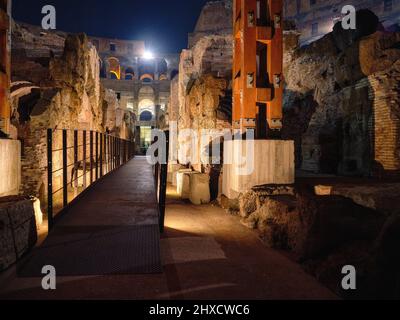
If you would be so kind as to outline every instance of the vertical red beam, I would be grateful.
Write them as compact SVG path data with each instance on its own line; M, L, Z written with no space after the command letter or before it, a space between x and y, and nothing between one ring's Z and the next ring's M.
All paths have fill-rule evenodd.
M0 0L0 128L4 133L9 133L9 124L11 113L9 97L10 85L10 52L9 39L10 18L8 14L10 3L8 0Z
M235 0L234 5L233 25L234 35L233 88L233 129L239 128L243 131L247 129L256 127L256 118L260 118L258 105L267 106L266 121L270 129L280 130L282 126L283 75L283 48L282 15L283 9L282 0ZM257 66L258 46L266 48L266 61L260 61L265 55L259 56L259 65L266 65L266 69Z
M279 130L282 128L282 121L283 113L282 115L283 93L283 7L282 0L271 0L269 3L270 18L273 29L273 36L268 48L268 67L269 81L273 86L273 96L271 101L266 104L268 105L267 112L267 119L270 129Z

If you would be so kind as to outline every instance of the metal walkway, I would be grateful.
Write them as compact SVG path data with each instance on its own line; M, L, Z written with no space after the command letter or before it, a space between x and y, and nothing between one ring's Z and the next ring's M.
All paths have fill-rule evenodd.
M46 265L54 266L58 276L76 276L122 274L142 274L163 272L160 257L160 237L158 219L158 208L153 177L152 168L144 158L135 158L119 169L105 177L84 194L80 200L68 209L67 213L61 218L42 245L31 252L18 266L18 275L22 277L31 277L42 276L41 269Z

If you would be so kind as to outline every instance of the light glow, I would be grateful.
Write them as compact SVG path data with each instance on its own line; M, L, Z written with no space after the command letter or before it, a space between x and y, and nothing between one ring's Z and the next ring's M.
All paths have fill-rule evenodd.
M147 60L155 59L154 58L154 56L152 52L150 51L145 51L143 55L143 58Z

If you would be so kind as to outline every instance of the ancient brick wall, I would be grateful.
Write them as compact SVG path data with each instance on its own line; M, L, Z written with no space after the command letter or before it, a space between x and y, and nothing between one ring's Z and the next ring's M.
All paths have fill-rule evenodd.
M295 34L286 34L287 43L285 47L285 73L286 87L284 104L285 114L283 134L285 138L293 138L296 142L296 157L298 168L308 171L352 175L391 175L400 171L399 152L399 126L398 91L400 50L395 45L400 40L400 34L376 32L345 46L340 35L330 33L306 48L296 49L293 45Z

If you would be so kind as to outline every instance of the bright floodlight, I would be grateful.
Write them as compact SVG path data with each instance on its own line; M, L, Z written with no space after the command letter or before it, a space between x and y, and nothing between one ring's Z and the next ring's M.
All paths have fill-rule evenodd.
M149 51L145 51L145 54L144 52L143 58L149 60L154 58L154 57L153 53Z

